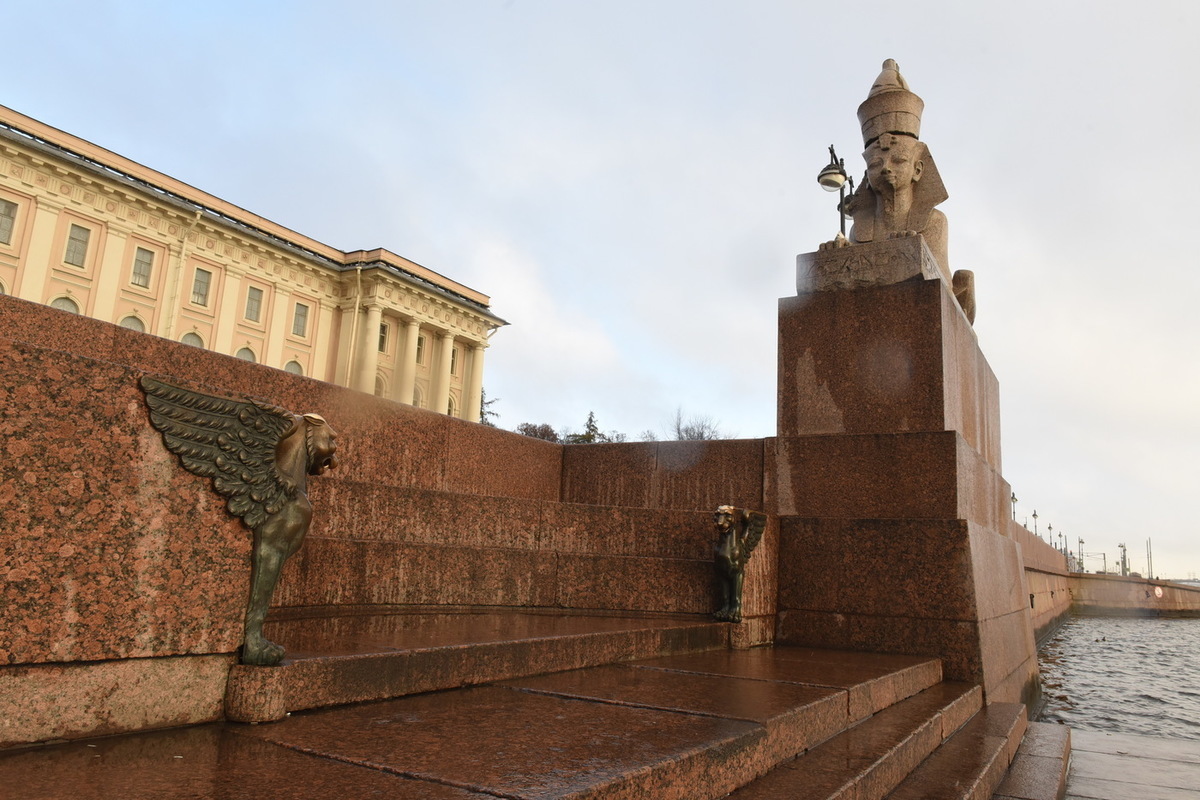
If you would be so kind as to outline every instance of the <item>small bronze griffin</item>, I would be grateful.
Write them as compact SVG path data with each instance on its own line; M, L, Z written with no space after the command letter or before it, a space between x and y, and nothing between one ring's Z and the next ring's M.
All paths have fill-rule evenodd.
M753 551L761 540L767 521L766 514L721 504L713 514L719 538L715 548L715 564L721 599L721 607L715 614L716 620L739 623L742 619L742 601L744 570Z
M162 433L165 444L191 473L212 479L214 489L227 499L227 508L253 531L251 590L246 615L241 661L249 665L276 665L283 659L284 648L263 638L262 625L284 561L299 549L311 523L312 507L306 496L306 478L336 467L336 434L321 416L314 414L297 415L278 407L250 399L236 400L210 396L144 377L139 381L146 395L152 425Z

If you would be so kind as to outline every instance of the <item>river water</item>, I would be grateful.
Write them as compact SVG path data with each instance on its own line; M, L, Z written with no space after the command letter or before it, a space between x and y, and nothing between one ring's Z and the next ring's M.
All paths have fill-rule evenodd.
M1071 617L1038 652L1045 704L1040 717L1041 721L1062 722L1076 728L1183 739L1200 740L1200 619L1161 619L1098 617Z

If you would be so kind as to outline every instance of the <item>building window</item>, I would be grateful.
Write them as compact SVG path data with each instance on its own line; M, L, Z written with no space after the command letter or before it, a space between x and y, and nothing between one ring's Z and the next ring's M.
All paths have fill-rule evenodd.
M51 307L56 309L78 314L79 312L79 307L75 301L67 297L60 297L51 302Z
M16 213L18 208L15 203L5 200L0 199L0 244L11 244L15 226Z
M386 390L386 384L382 376L376 376L375 382L374 395L378 397L384 397Z
M292 334L299 337L305 337L307 334L307 327L309 307L302 303L296 303L293 316Z
M235 355L238 359L257 364L254 352L248 348L244 347L239 349Z
M417 364L423 365L425 361L424 352L425 354L426 337L423 335L418 335L416 353L416 360Z
M191 298L191 303L207 307L212 274L208 271L200 268L196 268L195 272Z
M457 409L455 401L453 397L450 397L448 401L447 411L446 413L450 416L457 416Z
M450 355L450 370L451 374L457 376L459 373L459 347L452 347Z
M0 283L0 295L4 295L8 293L7 292L3 284L4 283Z
M386 353L388 348L389 326L386 322L380 324L379 334L378 351L382 353Z
M124 328L143 333L145 332L145 325L138 317L132 315L124 317L120 322L119 325Z
M135 256L132 270L131 283L144 288L149 288L150 284L154 257L154 253L144 248L138 247L135 251Z
M262 289L255 287L249 287L247 293L245 311L244 315L246 319L256 322L260 321L263 295Z
M181 342L186 345L203 348L204 344L202 338L197 334L193 332L185 333L181 338Z
M90 234L90 230L81 226L73 224L70 226L66 250L63 260L67 264L78 267L83 267L86 261Z
M303 368L301 364L295 360L291 360L284 366L284 371L292 375L303 376Z

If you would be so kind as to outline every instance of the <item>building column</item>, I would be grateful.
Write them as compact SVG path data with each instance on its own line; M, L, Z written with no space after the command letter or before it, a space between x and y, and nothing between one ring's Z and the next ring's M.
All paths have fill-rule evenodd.
M358 323L358 307L353 303L340 308L340 324L338 338L338 348L335 360L335 374L334 383L349 388L354 387L352 382L355 372L355 353L352 345L357 345L354 341Z
M127 284L123 272L124 265L123 260L126 252L127 232L109 226L103 240L103 247L97 255L98 261L94 275L91 298L92 306L88 315L107 322L117 323L116 310L120 289Z
M482 396L483 363L485 347L481 344L476 344L471 347L471 361L469 377L465 383L464 396L465 419L474 422L482 422L482 408L481 404Z
M439 335L438 363L433 395L430 405L431 409L443 414L447 413L450 398L451 356L454 340L454 334L447 331Z
M259 353L260 363L277 368L282 368L284 344L292 325L291 302L292 292L277 286L274 293L272 309L263 353ZM237 306L240 299L240 279L233 289L236 291L234 305ZM310 328L315 324L315 320L309 320Z
M53 256L51 252L58 215L62 207L40 198L36 202L33 210L34 218L28 237L29 244L22 267L18 271L18 281L11 291L14 296L43 304L46 300L44 294Z
M242 273L226 270L222 292L222 301L215 320L215 328L210 347L212 351L228 355L234 355L234 336L238 322L244 315L244 307L240 307L240 292ZM279 318L285 315L287 293L277 291L274 298L268 326L267 346L283 324ZM266 352L257 352L256 357L260 363L270 364Z
M405 332L404 349L399 362L399 376L395 399L407 404L413 404L416 378L418 368L417 359L417 348L420 324L416 318L407 321Z
M375 382L378 366L378 346L379 330L382 319L382 306L377 303L373 303L367 306L367 313L357 342L358 356L354 388L372 395L375 390Z

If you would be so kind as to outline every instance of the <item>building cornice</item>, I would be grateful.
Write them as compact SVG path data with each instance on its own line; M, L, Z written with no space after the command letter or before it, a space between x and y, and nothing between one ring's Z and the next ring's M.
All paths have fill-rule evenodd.
M496 327L509 324L489 311L490 297L383 248L344 252L324 244L131 160L0 105L0 138L62 160L93 176L112 180L190 216L199 211L206 223L235 229L245 236L284 251L300 260L340 273L372 269L380 269L395 278L469 308Z

